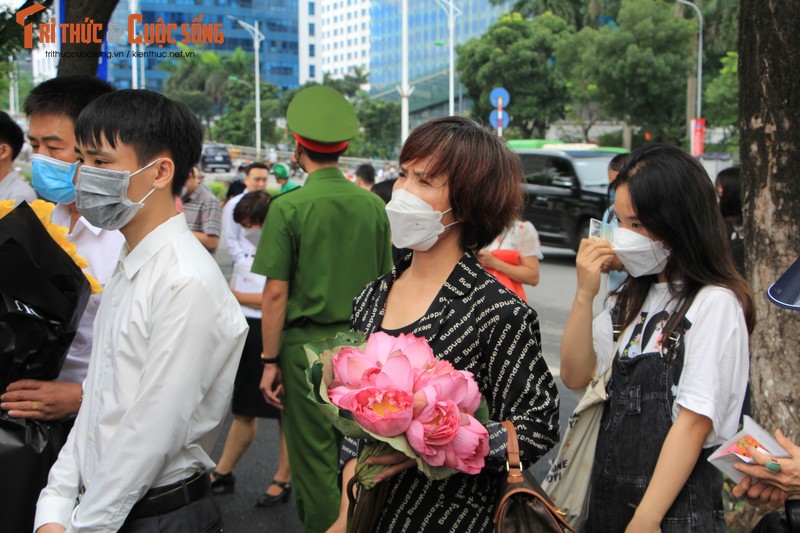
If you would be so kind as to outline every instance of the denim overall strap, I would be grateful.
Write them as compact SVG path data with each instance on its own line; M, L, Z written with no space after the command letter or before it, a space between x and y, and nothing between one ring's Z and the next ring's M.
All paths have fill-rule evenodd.
M663 443L672 425L671 414L675 391L683 366L684 350L683 337L689 324L682 315L672 337L665 342L666 351L647 353L631 358L620 358L619 353L615 354L611 380L608 385L609 396L603 413L593 469L588 521L586 531L617 533L625 530L650 483ZM661 524L662 532L704 532L725 531L721 497L722 479L720 473L706 460L712 451L704 448L686 484L677 497ZM683 305L681 311L684 316L688 305Z

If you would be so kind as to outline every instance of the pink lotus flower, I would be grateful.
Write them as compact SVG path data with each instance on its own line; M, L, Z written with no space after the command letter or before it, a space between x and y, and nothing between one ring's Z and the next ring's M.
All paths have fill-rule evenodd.
M335 412L330 414L343 420L340 428L346 435L348 430L362 437L364 430L410 457L416 457L420 469L432 478L434 470L455 470L470 474L478 473L484 467L484 458L488 453L488 432L473 416L480 405L481 394L471 372L456 370L451 363L435 357L426 339L404 334L396 337L376 331L361 349L349 345L341 347L328 359L333 378L327 385L328 407L350 411L352 419ZM353 420L360 428L353 429Z
M334 387L327 392L331 402L341 408L352 412L354 419L368 431L382 436L391 437L399 435L407 429L413 414L413 396L411 392L413 381L413 369L407 357L403 355L395 355L388 358L381 368L373 367L366 371L358 389L344 385Z
M413 368L421 368L427 364L434 364L436 359L430 347L425 339L406 334L395 337L382 332L375 332L370 336L363 351L353 347L344 347L332 357L332 361L334 377L331 387L337 387L343 385L355 389L363 388L367 384L362 384L363 380L370 383L390 358L399 355L405 355Z
M342 385L355 388L359 388L363 377L366 372L375 368L379 369L382 362L354 347L345 347L332 357L332 361L335 379L330 386L337 386Z
M409 334L402 334L395 338L388 336L394 340L392 347L392 353L400 352L406 355L414 368L422 368L428 364L434 364L437 360L425 338L419 337ZM370 339L377 335L386 335L385 333L377 332Z
M485 457L489 452L488 432L485 427L472 416L462 413L460 417L460 426L456 435L452 442L445 447L446 458L445 465L458 471L468 474L478 474L485 465Z
M458 407L452 400L440 400L430 404L426 405L422 412L412 420L406 432L407 439L413 450L420 454L424 461L433 466L440 466L444 464L446 457L444 446L455 440L460 424L460 415Z
M447 398L453 401L461 408L473 413L478 409L481 399L481 395L473 376L470 372L456 370L449 361L437 360L434 364L428 365L416 374L414 386L415 396L415 409L417 413L422 402L431 403L437 398ZM420 393L425 395L424 401Z
M363 428L372 433L386 437L394 437L400 435L406 431L412 419L412 409L413 397L408 392L394 389L382 389L375 387L369 387L344 396L339 407L351 411L353 417Z

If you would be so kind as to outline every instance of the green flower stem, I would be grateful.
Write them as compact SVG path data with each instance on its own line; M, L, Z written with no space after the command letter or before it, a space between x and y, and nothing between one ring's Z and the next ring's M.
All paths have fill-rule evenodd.
M359 455L355 468L355 474L359 482L365 490L371 490L375 485L374 480L376 476L387 468L387 465L377 465L369 464L365 461L371 457L390 454L396 451L393 447L386 443L381 441L373 441L366 444Z

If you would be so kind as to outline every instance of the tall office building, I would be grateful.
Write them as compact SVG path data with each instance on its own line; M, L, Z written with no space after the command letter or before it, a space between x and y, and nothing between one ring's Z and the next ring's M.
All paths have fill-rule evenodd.
M296 87L298 82L298 0L138 0L138 6L134 11L142 14L144 23L154 23L161 19L164 23L191 24L198 19L201 24L221 24L225 42L204 44L200 49L220 53L231 52L240 46L245 52L253 54L253 38L231 16L253 25L258 19L259 29L265 38L260 47L260 79L286 89ZM200 61L198 57L172 59L145 57L138 66L141 88L142 64L144 65L144 86L159 91L169 74L158 66L165 61ZM132 72L131 57L124 56L109 58L108 80L121 88L131 87ZM111 23L127 33L130 2L121 0L111 18ZM156 44L145 47L144 51L178 51L176 44L168 44L161 48ZM128 52L132 47L127 44L107 44L109 52ZM181 29L173 32L175 39L182 40Z
M409 101L412 126L433 117L447 114L449 91L449 36L447 11L433 0L408 0L409 83L415 87ZM393 100L400 100L396 88L401 82L401 0L380 0L371 3L370 71L371 94L375 97ZM454 0L455 4L463 13L455 19L454 44L462 44L475 37L479 36L510 7L511 2L494 7L486 0ZM462 90L456 76L455 110L457 114L467 110L466 91Z
M363 72L369 72L370 54L370 0L300 0L298 19L299 31L299 79L300 85L310 80L322 82L325 73L337 79L360 68Z

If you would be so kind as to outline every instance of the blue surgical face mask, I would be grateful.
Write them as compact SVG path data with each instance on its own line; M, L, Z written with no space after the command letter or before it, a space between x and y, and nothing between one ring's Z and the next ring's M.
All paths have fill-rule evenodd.
M48 201L65 204L75 201L76 195L73 183L77 162L71 164L40 154L31 155L32 166L32 185L37 193Z

